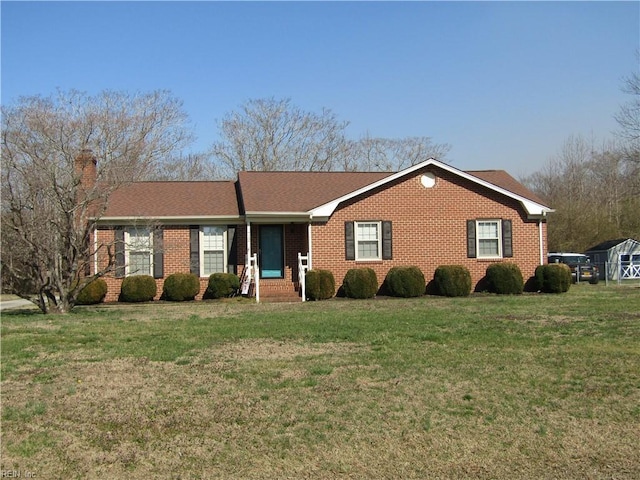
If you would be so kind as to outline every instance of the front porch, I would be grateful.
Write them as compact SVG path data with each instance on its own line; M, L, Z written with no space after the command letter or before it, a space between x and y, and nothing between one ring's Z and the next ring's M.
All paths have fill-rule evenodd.
M303 276L308 266L310 227L309 222L269 223L248 222L242 240L246 241L246 251L245 262L248 268L244 272L250 276L241 280L250 281L250 288L245 290L247 295L255 297L257 301L276 302L291 302L304 301L302 294L304 278L300 279L300 272Z

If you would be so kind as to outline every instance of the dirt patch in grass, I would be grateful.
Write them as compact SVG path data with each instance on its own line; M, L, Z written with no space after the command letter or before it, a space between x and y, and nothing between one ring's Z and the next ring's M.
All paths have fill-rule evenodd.
M224 344L212 348L209 352L215 356L227 359L240 360L292 360L298 357L309 357L321 355L333 355L346 354L355 351L363 347L350 343L324 343L304 344L292 342L286 342L282 341L278 342L266 339L258 339L256 340L242 340L237 342Z

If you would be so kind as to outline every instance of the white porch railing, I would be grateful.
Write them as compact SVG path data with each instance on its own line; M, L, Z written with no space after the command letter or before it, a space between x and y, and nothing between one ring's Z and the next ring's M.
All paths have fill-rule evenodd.
M303 257L301 253L298 253L298 278L301 291L302 302L306 302L306 273L309 269L309 254Z
M257 261L257 253L252 256L246 258L246 269L241 282L241 291L242 295L249 295L251 283L254 282L254 292L257 304L260 300L259 268Z

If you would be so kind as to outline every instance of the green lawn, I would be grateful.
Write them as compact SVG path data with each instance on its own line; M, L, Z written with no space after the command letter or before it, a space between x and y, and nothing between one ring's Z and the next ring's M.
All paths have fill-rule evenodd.
M454 299L434 297L358 301L341 299L303 304L255 304L243 301L80 307L68 316L46 316L30 311L2 313L2 471L31 472L38 478L232 478L341 478L632 479L640 476L640 288L583 284L562 295L478 296Z

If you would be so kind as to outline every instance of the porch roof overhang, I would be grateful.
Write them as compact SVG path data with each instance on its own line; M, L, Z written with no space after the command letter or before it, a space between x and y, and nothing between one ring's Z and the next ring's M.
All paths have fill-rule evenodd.
M390 175L382 179L314 208L309 212L315 220L327 220L334 212L340 203L346 201L413 173L428 166L432 165L467 180L520 202L529 219L544 219L548 213L554 212L554 210L544 205L489 182L469 173L458 169L434 159L429 159L399 172Z
M308 223L312 218L311 212L281 212L259 211L252 211L250 212L245 212L245 219L247 223L253 222L258 223Z

